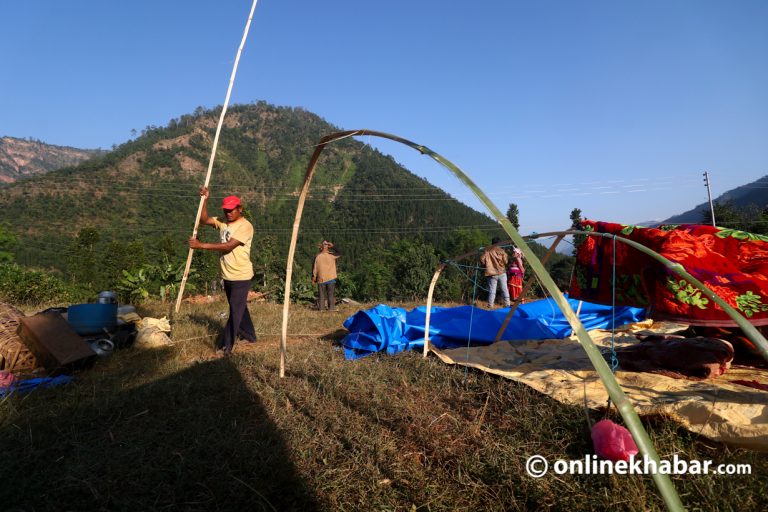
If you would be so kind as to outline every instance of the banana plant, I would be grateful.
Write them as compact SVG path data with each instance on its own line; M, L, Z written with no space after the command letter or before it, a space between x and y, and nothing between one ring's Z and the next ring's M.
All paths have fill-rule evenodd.
M184 264L175 265L166 258L161 264L146 264L139 268L132 271L122 270L123 278L118 286L118 291L128 296L130 300L140 302L146 300L152 296L150 290L157 290L159 298L164 302L168 295L175 294L178 289L185 270ZM195 275L197 270L191 267L188 275ZM187 289L194 290L195 286L190 282Z
M128 296L131 301L145 301L149 296L150 279L146 268L142 267L132 272L126 270L122 270L123 278L117 286L118 291Z

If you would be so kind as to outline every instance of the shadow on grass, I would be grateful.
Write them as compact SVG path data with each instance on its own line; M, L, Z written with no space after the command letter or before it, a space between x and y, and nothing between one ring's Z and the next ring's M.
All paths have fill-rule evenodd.
M187 317L187 321L197 326L204 328L206 331L215 333L217 338L222 336L224 331L224 325L226 321L226 317L222 317L218 313L216 317L211 316L207 316L203 314L192 314ZM211 346L215 345L212 341Z
M318 338L322 340L331 341L340 344L341 340L350 332L345 329L336 329L335 331L324 334Z
M14 407L21 412L21 419L0 421L0 450L4 462L0 466L0 501L4 510L146 510L169 509L204 510L313 510L319 507L316 497L297 473L283 439L257 395L251 393L229 360L221 359L203 363L156 381L114 393L102 392L85 384L71 389L46 390L27 400L16 396ZM46 400L62 402L54 393L69 393L65 406L47 405Z

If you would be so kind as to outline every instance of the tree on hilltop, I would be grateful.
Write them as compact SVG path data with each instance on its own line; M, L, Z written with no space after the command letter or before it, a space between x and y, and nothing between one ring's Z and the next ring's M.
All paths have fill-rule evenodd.
M519 211L518 206L514 203L510 203L508 209L506 213L507 218L517 231L519 229Z

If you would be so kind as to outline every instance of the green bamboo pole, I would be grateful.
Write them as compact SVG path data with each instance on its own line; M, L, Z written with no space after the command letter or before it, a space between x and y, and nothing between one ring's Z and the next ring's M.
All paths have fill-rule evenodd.
M472 180L455 165L436 153L425 148L422 152L433 158L453 172L461 181L465 183L488 209L525 256L527 261L573 328L578 339L598 374L609 395L619 411L638 446L641 453L660 465L660 459L634 408L622 390L604 359L578 318L570 307L566 299L544 267L509 221ZM685 509L668 475L654 474L652 477L668 509L676 511Z
M329 143L346 137L370 135L389 139L406 145L433 159L445 167L470 189L493 215L514 243L521 249L529 264L573 328L581 344L599 376L610 397L621 414L641 453L660 465L659 457L635 410L619 385L606 362L561 292L541 263L509 221L488 197L459 167L427 147L388 133L362 129L339 132L323 137L318 145L307 170L303 192L300 197L288 257L282 334L281 339L281 363L283 362L287 332L288 311L290 299L290 277L303 204L319 154ZM668 475L654 474L652 477L668 509L675 511L685 510ZM281 378L284 370L281 365Z

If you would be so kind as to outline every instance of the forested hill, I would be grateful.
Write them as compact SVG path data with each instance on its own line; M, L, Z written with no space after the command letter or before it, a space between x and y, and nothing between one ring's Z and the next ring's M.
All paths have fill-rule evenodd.
M216 127L221 107L207 111L199 107L194 113L170 121L166 127L149 127L136 139L123 144L104 156L0 189L0 222L5 222L21 241L14 250L18 262L29 266L56 267L73 276L86 275L83 266L110 258L115 268L135 265L147 260L162 258L175 262L185 258L199 199L197 191L204 180ZM352 271L366 261L375 260L403 239L424 241L446 256L463 249L455 236L470 231L475 239L501 233L491 218L467 207L371 147L350 138L332 144L321 156L304 213L296 261L301 271L306 272L320 240L332 239L345 255L345 268ZM233 193L241 197L257 234L253 246L254 263L262 269L283 267L298 196L310 155L321 136L339 130L319 117L299 108L276 107L262 102L229 108L221 134L211 181L211 214L217 214L222 197Z

